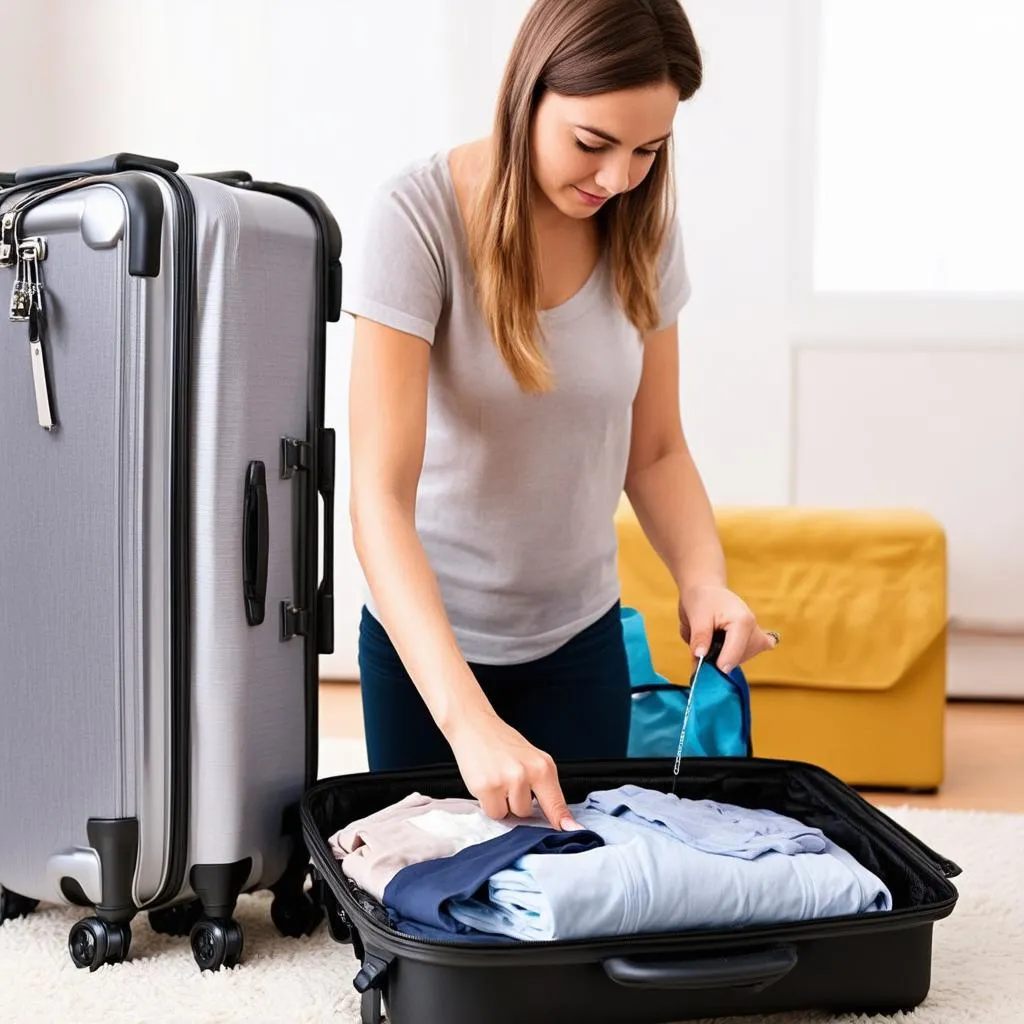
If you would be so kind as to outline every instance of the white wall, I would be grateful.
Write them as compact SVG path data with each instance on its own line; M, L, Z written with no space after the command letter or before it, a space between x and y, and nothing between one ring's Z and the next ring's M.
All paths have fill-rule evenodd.
M63 47L56 39L52 48L47 48L45 67L40 67L40 47L25 45L10 45L8 41L38 39L44 21L53 22L57 12L58 0L34 0L32 4L10 2L4 4L0 16L4 41L4 75L17 101L9 104L9 119L0 135L0 169L7 170L27 162L36 163L35 156L53 151L51 141L55 130L55 112L59 107L57 97L59 93L58 76L48 73L61 64Z
M695 294L680 323L684 426L713 500L719 503L781 504L787 500L789 413L786 311L790 237L791 117L789 96L793 43L791 4L785 1L734 0L726 5L711 0L691 0L685 5L703 54L706 75L701 89L677 117L678 192Z
M679 195L695 292L681 322L683 407L687 430L714 501L721 503L921 504L938 514L951 533L952 613L977 628L1014 632L1024 616L1024 574L1016 509L1024 496L1018 450L1019 414L1006 409L1024 385L1023 359L998 364L1004 401L995 404L986 382L992 346L1019 353L1024 337L1021 296L932 299L926 296L820 295L811 288L816 80L813 41L820 0L686 0L707 68L704 88L677 115ZM348 238L360 234L365 195L380 178L420 155L487 133L502 65L529 0L332 0L254 0L244 3L173 0L39 0L4 11L7 38L47 39L45 70L23 94L21 129L0 134L0 167L60 161L125 149L174 158L188 171L238 167L314 189L332 206ZM362 583L348 537L345 442L339 464L336 655L323 661L324 675L355 676L355 629ZM347 438L346 400L350 326L346 321L330 329L328 420ZM952 690L977 688L977 637L968 658L954 649ZM903 415L872 420L860 414L859 393L901 402ZM8 47L8 81L22 81L38 57L32 47ZM1001 678L1021 678L1019 653L990 671ZM928 423L957 413L963 428L930 431ZM959 363L927 358L928 351L953 347ZM907 361L908 344L925 355ZM949 201L970 202L970 189Z

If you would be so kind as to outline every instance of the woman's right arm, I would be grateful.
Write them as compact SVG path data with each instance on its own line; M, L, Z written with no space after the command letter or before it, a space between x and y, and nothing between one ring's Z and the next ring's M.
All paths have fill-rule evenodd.
M430 346L420 338L357 316L350 384L350 508L354 545L384 627L430 713L453 750L464 782L488 815L499 819L510 812L525 817L532 812L532 794L554 828L575 827L562 794L554 762L497 716L462 655L446 615L438 584L415 528L415 503L424 450Z

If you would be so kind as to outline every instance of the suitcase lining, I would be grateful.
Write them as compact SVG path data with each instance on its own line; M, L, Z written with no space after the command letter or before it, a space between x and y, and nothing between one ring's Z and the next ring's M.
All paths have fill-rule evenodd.
M947 880L960 872L958 866L929 850L851 790L835 784L827 774L811 765L753 759L702 759L701 771L678 776L676 794L694 799L708 798L740 805L764 807L817 827L885 882L893 895L893 909L883 915L860 915L740 929L761 934L776 929L832 927L839 922L877 927L877 918L936 919L952 909L957 893ZM392 927L384 906L344 875L327 842L329 835L417 790L436 798L465 797L469 794L451 767L413 773L391 772L323 780L310 790L303 802L303 820L314 861L344 910L349 903L393 939L421 946L451 946L490 952L510 946L507 939L497 938L494 944L406 936ZM591 790L614 788L626 782L667 792L672 783L671 762L639 761L614 765L598 763L562 770L562 789L569 803L582 801ZM706 928L680 933L651 933L645 937L660 939L717 934ZM511 943L513 947L580 945L555 941ZM592 947L600 938L583 943Z

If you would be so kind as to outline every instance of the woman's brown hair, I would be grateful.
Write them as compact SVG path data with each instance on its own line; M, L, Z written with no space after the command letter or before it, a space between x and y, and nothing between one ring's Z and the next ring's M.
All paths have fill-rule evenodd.
M507 63L497 101L489 169L473 203L469 224L469 239L480 305L501 356L523 391L540 394L551 389L551 373L538 339L538 263L530 207L531 197L530 132L536 107L546 90L569 96L584 96L667 82L677 86L681 102L696 93L702 81L702 60L688 20L678 0L535 0L519 31ZM657 326L658 263L665 232L674 213L672 151L668 141L659 151L643 183L616 198L597 214L611 264L616 291L625 314L642 334Z

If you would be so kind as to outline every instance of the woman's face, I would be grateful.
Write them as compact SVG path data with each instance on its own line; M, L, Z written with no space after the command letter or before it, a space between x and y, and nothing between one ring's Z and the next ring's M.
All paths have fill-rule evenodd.
M651 170L656 152L665 145L679 102L678 89L670 83L661 84L589 96L566 96L547 91L539 102L532 127L531 159L534 178L541 195L564 215L579 219L590 217L611 197L637 187Z

